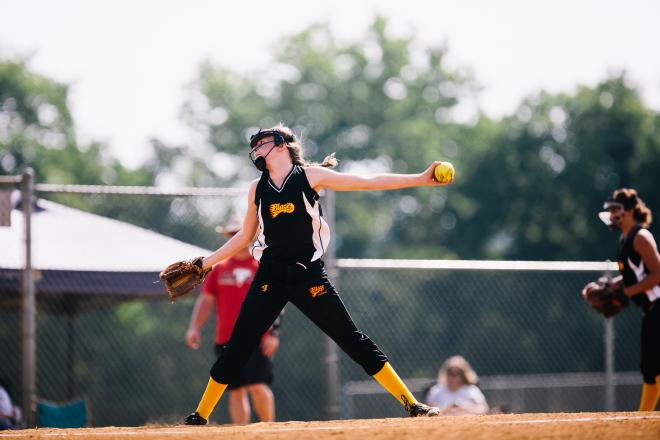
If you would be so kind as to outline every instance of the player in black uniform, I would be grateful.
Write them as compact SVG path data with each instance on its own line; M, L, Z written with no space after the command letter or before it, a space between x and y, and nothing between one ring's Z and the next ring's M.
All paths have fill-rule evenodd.
M311 164L304 161L302 147L291 130L281 124L268 130L260 131L251 138L250 158L263 175L250 185L247 211L241 230L220 248L204 259L203 267L209 267L231 256L255 240L252 250L253 256L261 262L241 309L231 337L211 369L209 382L196 411L185 419L185 424L198 425L205 423L227 386L239 372L258 343L261 336L271 325L287 302L291 302L339 345L353 360L359 364L402 404L411 416L437 416L440 410L417 402L391 366L387 358L370 338L357 329L327 275L321 258L329 244L330 232L327 224L323 218L318 193L323 188L338 191L365 190L381 190L440 185L433 177L434 168L440 162L434 162L421 174L380 174L368 177L336 172L327 168L337 165L334 155L326 157L322 164Z
M611 197L604 204L605 211L598 215L610 228L622 231L618 246L618 262L620 274L625 288L624 292L642 311L641 346L641 370L644 380L639 411L654 411L660 394L660 256L652 233L647 229L652 220L652 212L639 197L634 189L622 188L614 191Z

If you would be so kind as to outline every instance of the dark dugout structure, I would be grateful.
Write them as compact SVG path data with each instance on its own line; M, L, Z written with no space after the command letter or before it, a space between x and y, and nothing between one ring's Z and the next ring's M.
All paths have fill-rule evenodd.
M19 191L13 191L8 199L11 204L10 214L0 229L0 364L13 385L14 399L23 394L24 416L29 425L33 425L35 399L41 398L45 393L40 384L53 388L47 393L53 400L66 400L76 397L74 387L75 376L74 359L77 343L86 336L76 333L76 321L84 312L105 307L113 307L122 302L135 299L165 301L166 295L158 277L160 270L172 261L206 255L209 251L131 224L93 214L42 199L36 200L28 211L30 218L27 229ZM30 254L32 281L34 287L35 309L27 312L40 317L36 331L25 331L25 302L22 294L26 288L25 277L26 253ZM47 364L38 363L47 371L56 363L58 373L38 370L34 353L30 357L29 348L40 345L38 353L46 353L50 359ZM32 389L26 387L25 375L33 375L37 380ZM26 401L26 392L32 396ZM26 409L25 401L32 403Z

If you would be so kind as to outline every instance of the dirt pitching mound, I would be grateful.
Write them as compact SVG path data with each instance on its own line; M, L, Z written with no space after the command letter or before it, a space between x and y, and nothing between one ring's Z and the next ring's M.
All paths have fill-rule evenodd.
M288 440L334 440L345 439L376 440L431 439L435 438L447 440L570 439L591 440L618 439L660 439L660 412L635 413L576 413L524 414L423 418L400 418L357 420L344 420L313 422L292 422L258 423L240 426L224 425L192 426L170 425L153 425L138 427L113 427L70 429L43 428L0 432L0 439L36 439L157 440L165 439L190 440L228 439L241 440L245 439Z

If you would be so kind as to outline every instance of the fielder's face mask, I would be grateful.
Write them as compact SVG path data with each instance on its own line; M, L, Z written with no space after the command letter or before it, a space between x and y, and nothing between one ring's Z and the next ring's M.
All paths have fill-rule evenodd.
M635 206L627 206L635 203L619 196L617 199L609 198L605 201L603 207L604 211L599 212L598 216L611 230L619 229L623 216L625 210L631 209Z
M250 144L251 150L249 154L250 159L257 169L261 172L265 171L266 167L266 158L273 150L275 148L285 143L284 138L280 132L273 130L260 130L250 138ZM266 146L272 144L271 148L265 155L257 156L257 152ZM267 137L271 137L274 139L270 142L265 142L258 145L259 141Z

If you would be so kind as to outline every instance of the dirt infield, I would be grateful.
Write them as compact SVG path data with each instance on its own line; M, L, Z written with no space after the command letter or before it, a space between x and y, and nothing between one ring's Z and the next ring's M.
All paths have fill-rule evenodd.
M293 422L259 423L242 426L226 426L214 425L199 427L192 427L176 425L157 425L138 427L114 427L71 429L33 429L17 431L5 431L0 434L0 439L122 439L151 440L175 438L185 440L238 439L265 439L272 440L291 439L310 440L369 439L380 440L425 439L438 438L450 440L499 439L582 439L586 440L625 439L660 439L660 413L656 412L636 413L584 413L520 414L413 419L405 418L330 421L324 422Z

